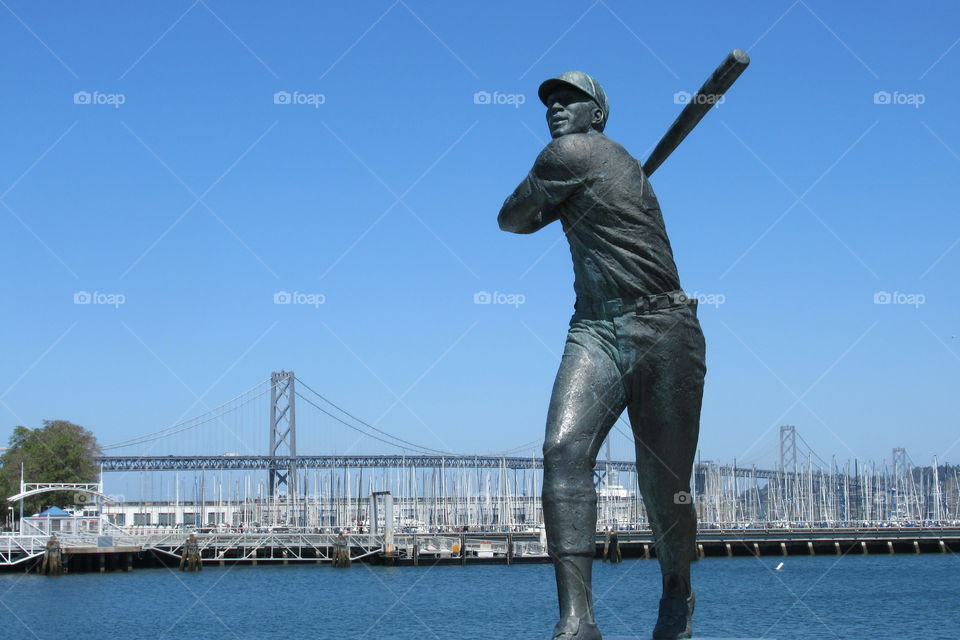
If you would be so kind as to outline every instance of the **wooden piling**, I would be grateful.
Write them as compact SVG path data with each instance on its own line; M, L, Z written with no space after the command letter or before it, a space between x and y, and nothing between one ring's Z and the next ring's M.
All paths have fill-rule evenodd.
M180 571L200 571L202 568L201 556L198 541L195 534L191 533L184 543L179 565Z
M351 561L348 543L342 532L341 532L335 541L332 559L332 564L334 568L349 568L351 565Z
M55 576L63 574L62 559L62 550L58 540L52 535L46 544L45 550L40 569L41 573L45 575Z

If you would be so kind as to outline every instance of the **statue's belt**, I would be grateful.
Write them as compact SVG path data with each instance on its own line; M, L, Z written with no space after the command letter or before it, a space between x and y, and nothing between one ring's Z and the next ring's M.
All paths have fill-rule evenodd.
M689 297L682 289L670 292L643 296L635 298L619 298L603 301L578 298L575 304L576 313L600 317L612 317L632 313L642 314L664 309L686 306L697 306L698 299Z

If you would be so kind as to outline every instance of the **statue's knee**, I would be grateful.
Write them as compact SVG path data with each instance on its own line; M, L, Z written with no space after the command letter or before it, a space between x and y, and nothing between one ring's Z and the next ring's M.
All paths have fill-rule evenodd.
M543 461L545 473L556 470L586 469L590 468L589 452L587 447L583 443L568 437L561 437L545 441L543 448Z

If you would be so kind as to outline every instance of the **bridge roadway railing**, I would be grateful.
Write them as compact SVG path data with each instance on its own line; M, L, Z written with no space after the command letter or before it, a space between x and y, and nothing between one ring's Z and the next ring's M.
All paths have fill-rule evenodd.
M769 527L765 528L755 527L717 529L702 528L697 531L697 540L722 540L726 538L757 540L782 541L794 540L799 541L895 540L899 539L912 540L955 538L960 539L960 526L872 526L868 527ZM628 539L632 532L620 532L620 540Z
M20 522L20 535L33 536L42 536L45 542L53 534L63 547L94 546L135 546L137 542L131 532L100 517L75 516L67 518L24 517Z
M528 533L501 534L466 533L462 534L400 534L394 536L394 548L399 555L410 557L422 554L443 557L455 557L464 554L477 557L505 557L509 554L513 557L545 557L548 551L542 544L538 534Z
M394 554L410 556L421 553L437 556L458 556L464 548L468 556L506 556L509 545L513 545L512 557L544 555L538 532L490 532L472 531L465 533L396 533L388 541L383 534L345 534L345 541L353 561L390 550ZM224 560L271 560L323 562L331 560L332 550L340 540L337 534L275 531L253 532L222 531L196 534L206 563ZM960 526L916 527L871 527L793 528L747 528L701 529L696 533L698 543L751 542L858 542L912 540L925 541L960 540ZM179 558L189 532L182 529L161 529L133 532L111 525L101 534L111 536L112 547L126 546ZM39 535L27 533L0 533L0 566L14 565L42 555L50 534ZM102 535L82 534L56 535L65 553L103 545ZM650 530L619 530L619 544L654 544L656 539ZM597 542L603 541L603 532L597 531Z
M333 549L339 541L338 535L329 533L278 532L274 531L251 532L222 531L196 534L203 561L212 562L223 560L251 560L330 561ZM138 534L135 538L143 550L152 550L166 555L179 557L189 533L180 529ZM352 534L343 536L351 555L351 560L357 560L382 552L384 545L384 536L376 534ZM268 556L259 555L265 551L269 552Z
M48 537L33 535L21 535L17 533L2 533L0 537L0 566L11 566L28 560L43 555Z
M192 471L219 470L262 470L294 468L301 469L356 468L447 468L451 469L502 468L514 470L531 469L543 469L542 457L501 456L437 455L331 455L315 456L223 455L201 456L169 456L103 456L96 459L104 471ZM785 476L782 472L708 463L697 465L696 472L717 471L723 475L735 475L746 478L772 478ZM596 470L601 471L608 470L633 472L637 469L634 461L597 461Z

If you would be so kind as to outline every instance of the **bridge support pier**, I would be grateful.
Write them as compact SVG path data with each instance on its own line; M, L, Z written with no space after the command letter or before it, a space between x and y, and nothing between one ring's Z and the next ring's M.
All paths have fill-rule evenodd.
M703 544L698 543L697 546L698 556L699 558L703 558L705 557L705 553L704 549Z
M941 553L947 553L947 548L944 541L943 540L939 540L939 546Z
M753 546L754 553L756 557L760 557L760 553L759 544L755 542L754 541Z
M863 556L864 555L868 555L869 551L867 545L865 541L861 541L860 544Z
M841 555L841 550L839 542L834 541L835 554L837 555Z
M787 548L785 543L781 542L780 544L781 552L782 556L786 556L788 555Z
M732 547L730 543L725 543L725 548L727 557L732 557L733 555L732 551Z
M918 554L920 553L920 549L919 542L915 540L913 542L914 554Z
M648 544L643 544L643 558L646 559L650 559L650 549Z
M888 551L889 554L893 554L895 553L893 543L892 541L887 541L887 545Z
M815 555L815 552L813 542L809 541L807 542L808 552L810 556Z

